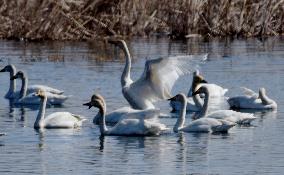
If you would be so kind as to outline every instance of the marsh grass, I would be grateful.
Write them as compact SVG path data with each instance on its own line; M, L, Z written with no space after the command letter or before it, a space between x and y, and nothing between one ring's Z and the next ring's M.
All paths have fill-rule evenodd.
M214 37L219 36L246 37L276 35L282 35L284 30L284 0L256 0L252 1L248 0L179 0L175 1L167 0L93 0L0 0L0 37L3 38L39 40L43 39L58 40L91 40L108 36L145 36L161 34L169 36L173 38L181 38L201 36Z

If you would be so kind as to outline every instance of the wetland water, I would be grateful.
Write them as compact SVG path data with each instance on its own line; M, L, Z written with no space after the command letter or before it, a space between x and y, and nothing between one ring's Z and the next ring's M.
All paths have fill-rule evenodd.
M107 102L107 110L109 111L128 105L121 93L120 78L124 65L124 59L114 59L113 56L105 57L103 46L98 46L94 43L82 42L46 42L30 43L11 41L0 41L0 64L1 68L10 63L14 64L18 70L27 71L30 84L44 84L64 90L66 95L72 95L62 107L47 108L47 114L57 111L67 111L85 116L89 120L79 129L55 129L38 132L32 128L38 111L33 108L12 108L4 97L9 85L9 73L0 73L0 132L4 132L8 135L0 137L0 174L124 174L283 174L284 170L284 97L284 38L271 38L262 41L256 39L242 40L222 40L206 42L196 41L183 42L164 39L134 39L127 43L131 45L130 50L133 57L132 77L133 81L143 73L145 59L163 56L196 53L209 53L209 61L199 67L201 72L209 82L218 84L229 89L227 96L233 96L241 93L239 87L243 86L256 90L260 87L265 87L269 96L278 103L278 112L255 112L258 119L254 121L252 127L244 127L236 126L227 134L213 134L171 133L157 137L118 137L114 136L100 137L99 128L91 123L98 110L93 108L89 110L82 104L90 100L91 95L95 92L102 94ZM172 117L161 118L161 122L172 128L176 121L175 114L171 114L168 102L160 102L156 105L161 108L162 112ZM178 80L172 94L179 92L187 92L191 83L191 75ZM111 47L107 50L112 53L114 49ZM190 121L189 114L186 122ZM18 89L20 84L18 80Z

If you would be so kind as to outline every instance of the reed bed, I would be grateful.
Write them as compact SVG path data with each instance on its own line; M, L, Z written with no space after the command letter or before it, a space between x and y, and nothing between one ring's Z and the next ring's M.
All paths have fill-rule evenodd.
M0 38L4 38L38 40L46 39L53 40L90 40L112 36L140 36L165 35L175 38L181 38L201 36L214 37L222 36L245 37L277 35L282 35L284 30L284 0L256 0L252 1L248 0L177 0L175 1L167 0L68 0L0 0Z

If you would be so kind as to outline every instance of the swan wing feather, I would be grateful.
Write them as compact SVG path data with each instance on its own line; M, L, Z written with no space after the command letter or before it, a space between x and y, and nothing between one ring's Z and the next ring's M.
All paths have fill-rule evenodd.
M181 56L167 57L163 57L156 59L146 61L145 66L144 72L140 78L135 82L131 85L133 90L137 92L142 92L141 96L143 96L153 102L162 99L166 99L171 97L171 90L176 80L181 76L190 73L198 63L207 59L207 53L206 55L202 55L194 56L196 55Z

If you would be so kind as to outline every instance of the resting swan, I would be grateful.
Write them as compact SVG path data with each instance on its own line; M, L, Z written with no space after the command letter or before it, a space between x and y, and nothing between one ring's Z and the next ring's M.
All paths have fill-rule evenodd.
M73 114L69 112L56 112L49 115L45 117L45 112L47 100L47 97L44 91L39 90L38 92L32 95L38 98L39 96L40 100L40 105L38 114L36 120L34 124L34 128L37 129L48 128L46 129L57 128L73 128L80 127L82 124L82 122L87 120L78 115Z
M193 78L191 87L188 93L186 109L188 111L200 111L203 103L201 102L201 104L199 103L196 104L193 99L192 96L193 91L198 84L203 83L207 83L207 82L200 74L199 76L199 71L195 71L193 74ZM171 100L170 103L171 108L172 106L172 111L178 111L182 109L181 103L178 101ZM198 100L201 101L202 101L203 100Z
M245 95L241 96L232 97L228 99L229 105L230 103L231 108L235 108L252 109L260 109L258 110L273 109L271 110L277 109L277 103L273 100L269 98L266 94L266 92L265 88L260 88L258 94L256 93L252 90L247 88L243 88L244 92L245 90Z
M120 120L117 124L110 128L107 128L105 118L106 108L106 104L102 96L95 93L92 97L90 102L83 104L89 107L89 109L93 106L98 108L99 110L100 124L100 129L101 135L124 135L129 136L136 135L140 136L153 135L158 135L167 130L166 126L163 124L159 123L155 120L149 119L151 120L148 120L143 118L137 119L139 118L124 119Z
M232 110L219 110L208 113L208 105L210 100L210 96L208 88L205 86L201 86L193 95L204 93L205 95L205 97L203 107L201 111L195 118L200 118L204 117L211 118L222 119L239 124L249 124L255 119L256 119L253 114L237 112Z
M142 75L137 81L133 82L130 77L131 61L131 57L127 46L124 40L111 40L108 42L119 46L123 50L125 55L126 61L124 69L121 78L122 93L132 108L137 109L154 109L155 107L153 103L161 99L167 99L171 97L170 92L175 82L181 75L188 74L194 66L192 63L198 63L202 61L207 59L207 55L197 56L190 55L186 56L179 56L164 58L160 58L146 61L144 71Z
M10 78L12 79L10 80L18 79L16 78L21 78L22 82L22 86L20 91L19 96L14 102L15 104L30 105L37 105L41 103L39 99L35 95L34 97L33 93L27 95L27 92L28 80L26 77L24 72L20 71L14 76ZM57 94L53 94L49 92L45 92L45 94L47 97L47 103L50 104L55 105L59 105L66 101L69 98L66 96Z
M181 93L170 99L169 100L179 101L181 103L182 107L182 109L180 111L179 117L173 129L175 133L176 132L180 131L189 132L226 132L235 125L235 123L228 121L219 119L211 118L202 118L195 120L191 122L186 126L184 126L185 120L187 100L185 95Z
M5 66L0 72L8 72L10 73L10 86L8 91L5 96L5 98L11 99L12 98L19 98L20 93L19 91L15 91L16 89L16 81L13 79L11 79L16 73L16 69L14 65L12 64ZM37 90L42 89L48 92L55 94L62 94L65 92L63 91L43 85L29 85L31 86L27 87L27 94L33 93L39 91Z

